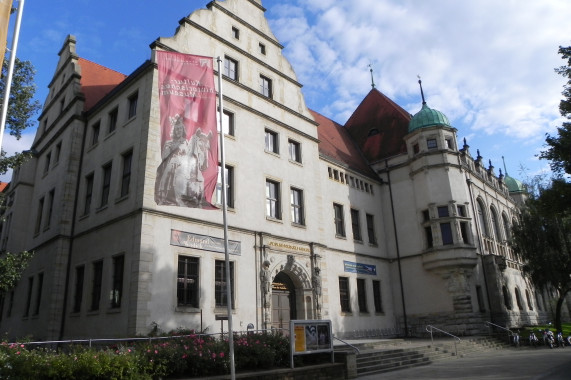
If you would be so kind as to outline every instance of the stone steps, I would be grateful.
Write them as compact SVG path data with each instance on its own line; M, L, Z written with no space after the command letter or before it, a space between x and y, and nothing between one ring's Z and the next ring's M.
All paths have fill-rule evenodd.
M376 342L356 344L360 351L356 356L356 370L358 376L376 374L419 366L428 365L436 361L454 359L456 355L460 357L510 347L507 343L493 337L476 337L463 339L455 345L452 339L439 339L432 342L430 340L406 341L399 339Z

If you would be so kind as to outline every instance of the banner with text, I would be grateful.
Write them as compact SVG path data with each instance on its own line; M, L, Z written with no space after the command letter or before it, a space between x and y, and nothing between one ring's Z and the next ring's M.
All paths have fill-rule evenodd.
M210 209L214 208L211 203L212 196L216 187L218 172L218 152L216 118L216 91L214 85L212 58L172 52L156 51L156 56L159 72L158 80L160 109L160 127L161 163L158 167L155 185L155 200L157 204Z

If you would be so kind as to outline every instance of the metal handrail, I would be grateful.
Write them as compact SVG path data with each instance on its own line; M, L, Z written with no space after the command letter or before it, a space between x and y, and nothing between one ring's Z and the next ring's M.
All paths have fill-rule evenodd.
M458 340L456 341L454 341L455 351L455 356L458 357L457 348L457 341L461 343L461 339L458 337L454 335L443 330L437 328L431 325L427 325L426 327L426 331L430 333L432 345L434 345L432 331L435 330L450 336ZM430 331L429 329L430 327Z
M510 340L510 337L514 336L514 333L509 329L505 327L500 326L491 322L488 321L484 323L488 325L488 327L489 327L493 326L499 328L508 332L508 340Z
M349 343L339 338L338 338L334 335L333 334L333 338L343 343L356 351L357 354L360 354L360 350L356 347Z

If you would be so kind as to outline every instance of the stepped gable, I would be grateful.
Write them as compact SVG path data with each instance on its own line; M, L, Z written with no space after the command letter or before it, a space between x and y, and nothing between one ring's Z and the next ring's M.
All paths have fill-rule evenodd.
M78 62L81 68L81 90L85 97L84 111L87 111L125 79L128 76L118 72L83 58L78 58Z
M374 162L382 159L400 154L406 153L406 146L404 141L404 137L408 132L408 128L411 115L406 111L386 96L376 89L372 89L363 100L345 124L345 128L350 134L363 153L366 159L370 162Z
M363 156L352 139L345 128L339 124L315 111L309 110L318 124L319 151L320 155L326 156L334 161L339 162L346 165L350 168L370 177L376 178L376 174L371 170Z

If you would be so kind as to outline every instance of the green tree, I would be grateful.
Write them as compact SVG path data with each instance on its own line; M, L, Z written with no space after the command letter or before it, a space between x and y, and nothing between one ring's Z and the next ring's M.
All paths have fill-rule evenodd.
M563 176L564 174L571 175L571 121L566 121L557 130L557 136L546 135L546 140L547 150L540 153L540 158L550 160L550 164L552 171L558 175ZM562 57L562 59L567 60L567 64L555 69L556 72L566 78L567 82L562 93L564 97L561 101L559 107L560 112L567 120L571 120L571 46L565 47L560 46L558 52Z
M16 59L13 74L6 121L6 129L13 136L20 139L24 130L34 125L32 118L40 109L40 104L34 97L36 87L34 81L35 70L30 62ZM18 253L5 252L0 255L0 297L15 286L23 271L27 266L34 253L25 251ZM0 174L4 174L10 169L18 167L25 159L29 157L29 153L23 152L17 152L10 156L2 149L0 156ZM0 108L2 107L8 69L8 59L4 59L0 79ZM4 193L0 193L0 212L3 213L4 207Z
M28 61L22 61L16 58L13 72L11 89L9 97L8 109L6 123L6 130L13 136L20 140L23 130L34 126L33 116L41 109L39 102L34 99L36 88L34 80L35 70L32 64ZM20 166L25 159L29 157L29 153L23 152L17 152L9 157L3 149L0 156L0 174L5 174L8 170ZM3 59L2 71L0 79L0 108L2 108L8 70L8 59Z
M520 215L518 222L512 227L512 248L521 257L524 264L523 270L526 275L536 287L542 290L555 289L558 296L555 314L555 327L561 331L561 309L566 295L571 287L571 218L563 213L554 213L551 202L555 193L554 186L541 192L539 198L532 198L528 200Z

